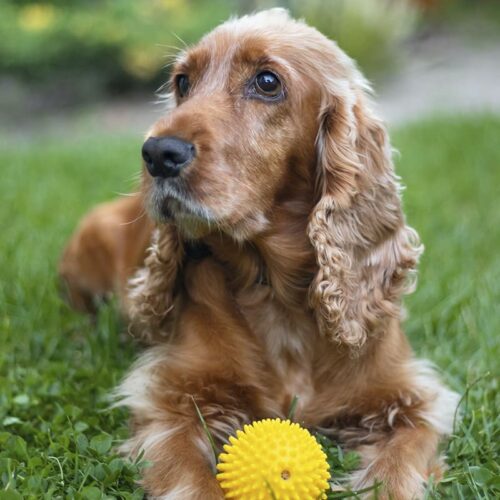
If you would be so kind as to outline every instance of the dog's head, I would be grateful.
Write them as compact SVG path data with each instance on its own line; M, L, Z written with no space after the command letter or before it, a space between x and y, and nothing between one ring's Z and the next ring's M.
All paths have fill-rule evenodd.
M142 150L147 170L146 183L148 207L154 218L161 220L174 220L182 231L195 235L217 227L239 238L247 238L264 229L277 192L286 182L291 170L301 170L302 175L311 178L314 174L316 159L316 143L323 118L321 107L330 90L326 88L333 77L344 84L354 78L352 65L336 46L312 28L290 19L285 10L273 9L255 15L228 21L210 33L194 47L179 55L173 68L170 84L173 107L167 117L158 121L150 131Z
M266 230L278 194L282 197L294 191L291 179L299 179L311 191L308 236L316 256L318 271L310 289L310 305L315 310L320 331L351 345L361 345L380 317L397 314L400 295L405 289L406 271L415 267L418 251L412 243L414 233L404 225L397 185L390 157L390 148L384 128L371 111L368 97L369 87L353 62L334 43L303 22L292 20L283 9L274 9L226 22L177 58L170 81L172 110L153 126L143 146L145 200L152 218L165 223L163 231L178 231L188 238L201 237L214 230L220 230L240 241L249 239Z

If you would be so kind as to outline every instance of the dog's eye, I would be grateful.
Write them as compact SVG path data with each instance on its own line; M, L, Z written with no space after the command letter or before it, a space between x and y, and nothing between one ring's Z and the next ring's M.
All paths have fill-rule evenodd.
M184 74L181 74L176 76L176 84L179 94L181 97L185 97L187 94L189 90L190 84L188 76Z
M255 87L258 93L265 97L276 97L280 95L282 91L282 86L280 81L278 77L273 73L269 71L263 71L256 76L255 81Z

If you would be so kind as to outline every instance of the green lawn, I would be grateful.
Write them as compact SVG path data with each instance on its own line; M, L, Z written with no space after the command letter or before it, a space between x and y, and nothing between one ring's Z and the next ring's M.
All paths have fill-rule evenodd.
M59 299L55 269L59 253L80 215L97 202L131 189L139 161L140 137L93 137L78 141L47 137L32 142L17 140L0 146L0 197L2 201L0 255L0 499L31 498L142 498L142 491L134 486L139 466L125 462L113 453L113 448L127 433L125 411L107 409L107 395L133 360L137 348L125 333L112 307L104 308L96 325L68 309ZM407 301L410 314L406 328L417 353L434 361L441 368L448 383L464 395L461 407L464 416L447 447L450 469L443 484L429 490L429 498L498 498L500 492L498 456L499 430L498 368L500 357L500 250L500 117L478 116L469 118L438 119L410 125L393 133L393 143L402 152L397 167L407 187L404 196L408 220L419 232L427 248L421 263L418 291ZM339 457L334 446L329 454L337 472L349 468L352 457Z

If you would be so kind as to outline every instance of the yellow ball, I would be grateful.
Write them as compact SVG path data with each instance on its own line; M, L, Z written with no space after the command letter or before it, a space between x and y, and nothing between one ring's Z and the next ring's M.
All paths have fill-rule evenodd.
M329 468L325 454L316 440L307 430L294 423L277 419L266 419L244 426L244 431L237 431L237 437L229 437L230 444L224 445L224 452L219 457L217 478L227 498L255 500L278 500L291 499L302 500L326 498L325 492L328 488Z

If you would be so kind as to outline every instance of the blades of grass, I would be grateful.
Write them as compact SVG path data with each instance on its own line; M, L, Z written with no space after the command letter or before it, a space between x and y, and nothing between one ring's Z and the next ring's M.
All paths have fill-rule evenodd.
M333 499L356 498L360 498L359 495L366 493L371 492L375 493L375 498L378 498L378 493L382 483L378 482L373 485L359 490L353 491L335 492L328 497Z
M473 474L470 468L469 464L465 464L465 468L467 473L466 480L469 486L474 493L475 494L475 498L479 499L480 498L484 498L480 493Z
M489 378L490 372L488 371L478 377L472 382L467 385L465 390L459 401L455 410L453 424L453 431L455 434L456 428L455 430L458 414L459 409L463 402L466 401L471 389L482 380Z
M61 485L64 486L64 475L63 468L60 461L57 457L53 456L47 456L48 459L53 460L57 463L61 480Z
M293 421L295 413L299 398L296 394L293 398L291 403L290 406L287 417L288 420Z
M77 491L80 492L81 492L89 475L90 475L91 470L88 465L87 466L84 472L83 473L83 478L81 481Z
M272 500L277 500L276 496L269 482L264 477L264 481L266 485L266 486L268 489L271 496Z
M431 474L427 483L425 487L424 498L423 500L431 500L433 499L434 489L434 476Z
M218 461L218 456L216 446L213 437L203 416L193 396L191 395L192 400L198 416L212 448L213 454L214 452L215 463L219 462Z

